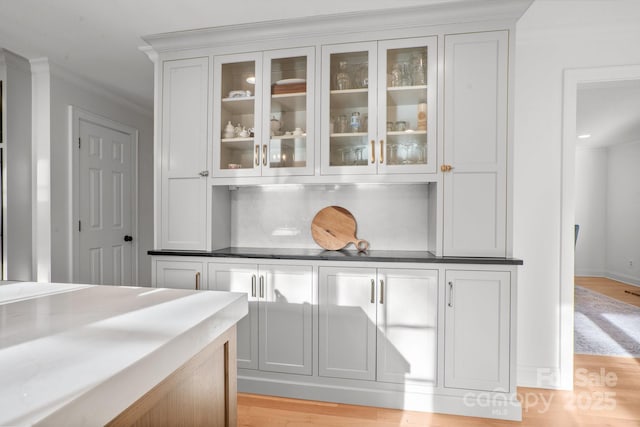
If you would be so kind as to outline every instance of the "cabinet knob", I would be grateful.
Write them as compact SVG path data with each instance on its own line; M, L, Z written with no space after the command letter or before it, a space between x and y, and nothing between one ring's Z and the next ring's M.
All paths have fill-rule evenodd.
M203 177L205 177L209 176L209 171L207 170L206 170L199 172L199 175Z
M454 168L450 165L446 165L442 164L440 170L443 172L449 172Z

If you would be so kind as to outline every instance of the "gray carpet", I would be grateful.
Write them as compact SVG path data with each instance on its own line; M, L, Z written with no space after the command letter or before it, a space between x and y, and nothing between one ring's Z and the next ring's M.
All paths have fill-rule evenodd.
M574 347L575 353L586 354L640 357L640 308L619 301L581 287L575 286Z

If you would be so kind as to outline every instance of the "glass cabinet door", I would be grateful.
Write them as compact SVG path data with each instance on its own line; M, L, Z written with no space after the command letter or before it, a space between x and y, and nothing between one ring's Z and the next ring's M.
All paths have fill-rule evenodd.
M436 173L436 124L435 119L436 105L437 41L435 37L425 38L383 41L379 42L378 65L379 82L378 99L378 153L379 173Z
M261 93L262 85L262 70L261 53L220 56L214 58L214 115L213 119L214 163L214 174L218 176L245 176L260 175L261 142L261 105L256 100L256 95Z
M314 47L275 51L264 52L263 120L263 139L261 151L262 175L295 175L313 174L314 134L313 118L314 104L313 90L314 84Z
M376 173L375 151L376 127L376 52L376 42L323 46L322 71L322 112L321 119L322 127L321 166L323 174L365 174Z

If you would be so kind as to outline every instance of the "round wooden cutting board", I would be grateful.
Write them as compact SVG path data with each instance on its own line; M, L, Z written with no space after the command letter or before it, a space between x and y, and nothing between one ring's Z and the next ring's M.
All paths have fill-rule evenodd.
M345 208L338 206L329 206L322 209L317 213L312 221L311 226L312 237L318 245L325 249L332 250L338 250L342 249L351 243L355 245L359 252L363 252L367 250L369 246L369 242L365 240L361 240L356 237L356 232L357 228L356 221L352 214Z

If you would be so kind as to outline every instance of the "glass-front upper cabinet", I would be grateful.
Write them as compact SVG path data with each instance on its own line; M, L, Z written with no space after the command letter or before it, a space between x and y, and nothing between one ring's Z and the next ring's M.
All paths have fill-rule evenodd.
M378 99L378 173L436 173L436 145L437 55L437 38L425 38L383 41L379 42L378 69L379 76Z
M268 176L279 175L311 175L314 169L314 150L313 146L314 126L313 116L314 106L313 88L314 84L314 47L219 56L214 57L214 105L213 109L214 175L218 177Z
M261 94L262 86L262 53L250 53L246 54L218 56L214 58L214 105L213 110L214 176L251 176L260 175L261 156L260 147L262 129L261 110L261 105L255 94Z
M261 152L262 175L312 175L314 168L313 160L314 156L314 122L313 118L314 104L313 90L314 86L314 68L315 47L264 52L263 119L263 138Z
M359 43L323 46L322 59L322 78L321 151L321 173L326 174L367 174L376 173L375 149L376 129L376 87L377 81L376 66L377 42Z
M369 43L329 46L323 46L323 104L322 127L322 174L436 173L436 145L437 41L436 37L392 40Z

